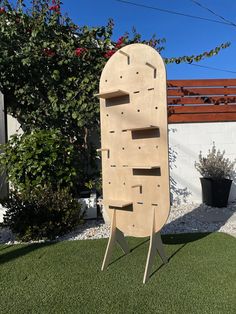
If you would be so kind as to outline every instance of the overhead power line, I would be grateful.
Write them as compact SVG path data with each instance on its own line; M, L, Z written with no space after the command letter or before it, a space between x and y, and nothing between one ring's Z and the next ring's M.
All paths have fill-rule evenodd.
M199 67L208 69L218 71L230 73L232 73L236 74L236 71L229 70L225 69L218 68L207 66L200 65L195 63L192 63L188 65Z
M225 22L226 22L231 25L235 27L236 27L236 24L233 22L218 14L214 11L211 9L210 9L204 5L203 5L199 2L195 0L190 0L188 1L192 2L198 6L208 11L215 16L219 18Z
M150 9L166 13L174 15L177 15L191 18L195 19L204 20L210 22L212 22L226 25L231 26L233 26L232 23L220 21L218 20L211 19L198 16L186 14L181 12L174 11L160 8L146 5L145 4L141 4L134 2L123 0L115 0L118 2L134 6L141 7L148 9Z

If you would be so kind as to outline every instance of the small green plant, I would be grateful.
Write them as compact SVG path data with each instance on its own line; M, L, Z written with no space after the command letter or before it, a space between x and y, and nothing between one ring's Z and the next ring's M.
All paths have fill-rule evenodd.
M195 162L195 167L204 178L210 178L221 179L225 178L227 179L231 178L234 170L235 163L236 161L230 161L230 159L229 158L225 158L225 151L221 152L218 148L218 151L214 143L211 149L210 148L206 157L203 156L201 151L200 150L199 158L199 162Z
M15 191L11 192L7 200L1 201L2 205L7 209L4 217L3 226L8 227L15 233L18 239L25 241L47 239L52 239L69 231L76 227L81 222L81 205L77 200L73 198L68 189L62 188L55 191L50 187L32 189L30 192L19 193Z

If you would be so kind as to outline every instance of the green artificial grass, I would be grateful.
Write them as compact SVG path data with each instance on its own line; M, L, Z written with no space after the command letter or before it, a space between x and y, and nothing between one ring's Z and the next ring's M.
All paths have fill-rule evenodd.
M163 313L167 314L178 313L215 313L236 313L236 239L228 235L220 233L213 234L191 234L167 236L163 237L166 253L169 258L169 263L163 266L159 257L156 258L151 278L145 286L142 282L149 242L145 239L128 238L132 252L125 257L119 248L115 249L112 258L112 263L106 271L101 273L100 269L108 239L97 240L77 241L43 244L21 245L8 246L0 245L0 313L43 313L112 313Z

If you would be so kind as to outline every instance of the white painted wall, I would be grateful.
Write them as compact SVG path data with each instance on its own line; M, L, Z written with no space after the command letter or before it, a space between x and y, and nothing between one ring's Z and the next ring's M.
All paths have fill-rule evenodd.
M18 133L21 134L22 132L22 128L21 130L20 125L17 119L16 119L9 115L7 115L7 117L8 139L9 139L11 135Z
M170 158L171 193L173 200L181 203L184 202L201 202L201 187L199 179L200 175L194 167L194 162L198 160L200 149L205 155L212 146L214 141L217 149L225 150L225 156L233 160L236 158L236 122L212 122L210 123L193 123L169 124L169 136ZM236 200L236 181L232 185L229 201Z

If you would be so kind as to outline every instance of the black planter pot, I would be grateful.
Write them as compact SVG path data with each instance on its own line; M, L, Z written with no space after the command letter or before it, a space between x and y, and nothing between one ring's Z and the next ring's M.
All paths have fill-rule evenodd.
M201 182L202 190L202 201L207 205L215 207L226 207L228 203L228 199L231 187L232 181L233 180L227 179L222 179L204 178L200 178Z

